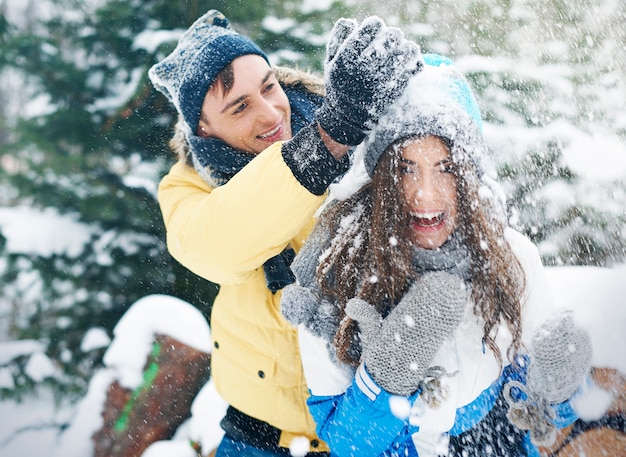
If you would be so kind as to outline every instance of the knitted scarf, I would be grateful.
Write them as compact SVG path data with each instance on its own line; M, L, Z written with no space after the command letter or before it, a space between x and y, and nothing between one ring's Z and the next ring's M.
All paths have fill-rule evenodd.
M455 231L449 239L440 247L436 249L426 249L415 247L413 253L412 260L412 264L418 273L422 274L433 271L444 271L457 276L469 284L471 276L469 251L459 234Z
M231 147L219 139L200 137L192 134L188 136L194 167L203 178L211 185L223 185L253 159L255 155L239 151ZM291 127L294 135L314 119L315 112L322 102L323 97L313 94L298 86L283 88L291 104ZM263 265L267 286L273 293L294 282L295 278L290 266L295 254L292 248L288 247L279 254L267 260Z

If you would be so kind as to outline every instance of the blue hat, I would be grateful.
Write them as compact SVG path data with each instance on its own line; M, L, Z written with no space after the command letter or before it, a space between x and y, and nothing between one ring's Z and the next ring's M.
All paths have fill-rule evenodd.
M363 157L366 171L371 177L382 154L389 145L401 139L413 136L435 135L446 139L451 143L453 151L465 154L475 166L480 176L483 172L482 161L487 149L482 134L482 120L477 102L466 80L450 59L435 54L424 54L424 68L412 78L402 96L392 104L361 146L364 150Z
M259 47L247 38L235 32L226 17L218 11L210 10L194 22L190 28L182 35L174 51L168 56L149 70L149 76L155 88L162 92L174 105L183 118L190 132L195 134L200 120L202 105L207 92L221 70L236 58L244 55L253 54L261 56L269 63L268 58Z

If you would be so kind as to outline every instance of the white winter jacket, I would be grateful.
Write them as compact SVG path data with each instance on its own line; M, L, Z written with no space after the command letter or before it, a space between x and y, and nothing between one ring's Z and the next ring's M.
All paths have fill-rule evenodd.
M300 346L306 380L310 391L309 407L317 423L318 435L329 443L334 455L341 456L411 455L430 456L445 455L449 435L455 436L475 426L492 408L504 382L518 376L509 364L502 372L494 354L483 345L483 321L474 315L471 302L467 307L463 320L453 335L444 342L434 358L431 366L443 367L447 374L443 379L448 394L437 408L430 407L417 395L409 398L395 397L383 390L369 375L363 364L356 370L331 359L327 351L327 342L311 333L302 324L298 327ZM539 254L533 243L521 234L508 228L505 235L514 252L520 260L526 274L526 296L523 301L523 343L528 348L535 328L555 311ZM512 338L505 325L501 323L497 333L496 343L505 355ZM570 408L564 407L557 414L564 423L571 423L575 418Z

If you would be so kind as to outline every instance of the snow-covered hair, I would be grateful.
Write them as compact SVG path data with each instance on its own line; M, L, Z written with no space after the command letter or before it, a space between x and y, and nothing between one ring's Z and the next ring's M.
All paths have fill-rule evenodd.
M506 221L502 194L495 182L490 185L482 164L487 148L482 132L482 122L476 101L465 79L448 59L426 54L424 69L413 78L400 100L393 104L355 153L355 167L363 165L370 179L349 196L338 199L321 214L314 233L292 265L300 287L308 290L283 291L283 312L290 322L306 325L315 335L326 337L335 330L330 348L342 362L356 366L359 362L358 331L356 323L345 315L345 304L354 297L368 301L383 315L401 299L411 282L419 279L418 265L413 264L414 247L410 235L410 214L402 188L398 189L398 155L402 150L393 146L416 137L431 135L440 137L449 148L457 179L459 223L455 233L469 256L469 276L475 315L483 319L484 343L502 363L502 354L494 339L500 323L504 323L513 337L506 355L512 362L521 345L521 300L525 293L525 275L520 263L505 238Z
M486 154L487 148L482 135L482 120L477 102L467 81L449 58L433 54L424 54L425 65L422 70L411 79L407 88L401 97L393 103L374 129L370 133L363 144L365 168L371 178L381 156L389 145L408 136L417 137L432 135L446 139L452 146L451 154L458 153L463 154L474 166L479 175L483 174L483 158Z

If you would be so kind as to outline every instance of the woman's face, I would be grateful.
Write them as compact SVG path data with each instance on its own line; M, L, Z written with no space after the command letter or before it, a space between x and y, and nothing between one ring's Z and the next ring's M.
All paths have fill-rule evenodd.
M455 229L457 222L457 182L454 165L452 161L448 147L438 136L425 136L406 143L400 148L399 167L404 195L411 215L410 219L412 240L417 247L428 249L435 249L443 245Z

